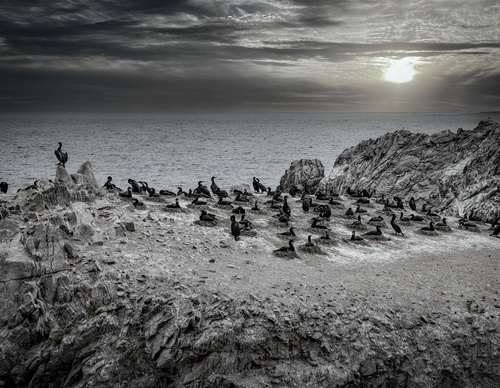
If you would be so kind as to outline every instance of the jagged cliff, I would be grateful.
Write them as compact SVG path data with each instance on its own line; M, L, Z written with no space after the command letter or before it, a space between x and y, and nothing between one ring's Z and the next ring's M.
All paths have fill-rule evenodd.
M335 162L333 169L321 183L321 188L344 193L349 186L353 190L367 190L391 198L396 195L408 199L412 196L435 207L445 214L462 216L472 210L478 215L486 219L500 217L500 125L490 120L481 122L474 130L459 130L455 133L446 131L430 135L401 130L387 134L375 140L370 139L344 151Z
M181 209L166 208L173 199L140 197L144 204L135 208L129 199L101 191L95 181L90 164L86 163L77 174L70 175L59 165L54 182L38 182L37 188L0 198L0 386L11 387L229 387L250 387L459 386L496 387L500 374L499 314L496 261L485 256L478 264L468 259L460 262L456 251L435 261L430 259L437 246L457 240L482 244L484 251L496 249L498 240L487 236L486 230L471 237L463 230L437 241L416 235L408 243L408 257L398 256L405 241L387 239L359 246L341 238L351 230L344 227L342 212L334 211L330 222L331 244L322 246L320 255L302 249L309 233L319 236L309 228L311 215L302 213L301 203L290 201L296 231L297 256L276 258L271 252L285 242L276 233L283 231L272 216L277 211L266 206L267 194L255 195L261 210L246 213L255 228L236 242L229 232L230 208L214 204L201 208L217 215L219 223L199 223L200 208L181 196ZM427 248L428 255L417 260L413 258ZM456 268L468 273L463 279ZM388 251L392 257L381 259ZM423 246L410 250L421 241Z

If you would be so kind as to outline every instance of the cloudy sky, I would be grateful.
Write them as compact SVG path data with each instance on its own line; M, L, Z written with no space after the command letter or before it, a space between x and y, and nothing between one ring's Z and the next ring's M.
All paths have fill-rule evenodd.
M113 0L1 0L0 5L0 111L161 111L170 112L196 110L221 111L474 111L500 110L500 0Z

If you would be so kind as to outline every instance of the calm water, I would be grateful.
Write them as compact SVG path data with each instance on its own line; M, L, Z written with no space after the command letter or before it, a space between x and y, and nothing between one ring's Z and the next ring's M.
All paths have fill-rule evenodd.
M147 181L157 189L195 188L200 179L210 184L210 176L216 176L220 188L227 189L234 184L251 183L253 175L259 177L265 185L275 187L292 161L303 158L319 158L328 172L341 152L361 141L403 128L416 132L434 133L448 129L454 131L461 127L467 130L475 128L479 121L486 118L485 114L362 113L281 114L233 114L168 115L112 114L106 115L72 114L0 114L0 180L10 183L9 192L25 187L42 178L54 179L57 160L54 153L59 141L63 142L63 150L69 153L68 170L72 174L87 160L91 161L97 180L103 184L109 174L118 186L126 189L128 178ZM491 116L496 122L500 118Z

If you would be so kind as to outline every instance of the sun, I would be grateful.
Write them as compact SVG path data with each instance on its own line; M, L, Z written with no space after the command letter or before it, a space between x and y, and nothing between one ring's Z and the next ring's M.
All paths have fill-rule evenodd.
M414 63L411 58L404 58L391 64L385 72L385 80L396 83L404 83L412 81L416 73L414 67Z

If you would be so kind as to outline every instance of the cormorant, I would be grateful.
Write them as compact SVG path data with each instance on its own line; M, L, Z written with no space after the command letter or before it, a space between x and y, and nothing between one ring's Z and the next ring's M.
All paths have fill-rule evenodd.
M373 231L373 230L363 234L366 236L378 236L382 235L382 232L379 226L376 226L376 230Z
M430 226L420 228L421 231L435 231L434 224L434 222L430 222L429 225Z
M214 214L210 214L205 210L201 210L201 215L200 213L199 220L201 221L216 222L216 217Z
M364 240L363 237L356 235L356 232L354 231L352 231L352 234L350 239L354 241L360 241Z
M68 160L68 156L67 152L63 152L62 149L62 144L63 143L59 142L59 147L55 150L55 154L57 158L59 161L58 165L61 165L61 163L64 168L65 166L65 164Z
M234 237L237 242L239 240L240 232L240 226L236 219L234 215L231 215L230 219L231 221L231 233Z
M416 212L417 211L416 202L414 198L415 197L411 197L409 201L409 205L412 211Z
M174 204L169 204L165 206L168 208L180 208L179 200L177 197Z
M293 245L293 240L289 240L289 245L284 247L279 248L273 251L274 253L281 252L285 253L286 252L295 252L295 249Z
M391 221L391 225L395 231L395 233L396 235L401 234L403 236L404 236L404 232L403 234L401 227L397 224L396 225L395 218L396 220L396 215L393 215Z
M136 181L132 179L128 179L128 183L132 186L132 192L135 193L140 193L141 191L141 189L139 185Z
M8 183L4 182L1 182L0 185L0 192L5 193L3 194L7 193L8 189Z
M128 187L127 191L121 192L120 191L119 196L124 197L128 197L128 198L132 197L132 188L130 187Z

